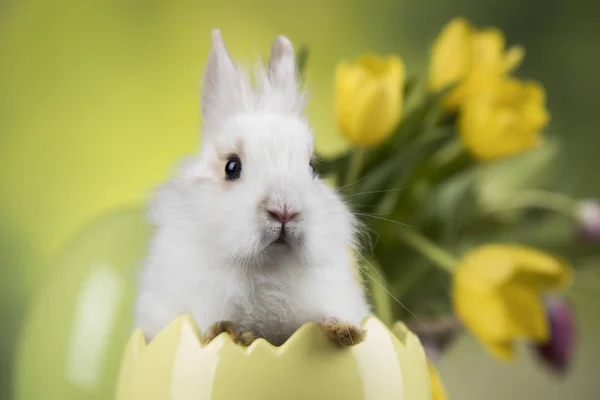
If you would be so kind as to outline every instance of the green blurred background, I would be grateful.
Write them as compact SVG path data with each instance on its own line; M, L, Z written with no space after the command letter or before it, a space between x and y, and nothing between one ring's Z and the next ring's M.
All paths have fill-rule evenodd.
M600 125L595 105L600 86L599 16L600 2L544 0L386 0L270 1L64 0L0 0L0 264L0 399L18 398L10 393L20 367L29 380L47 368L60 375L59 354L34 350L45 329L57 329L56 324L76 314L74 300L63 294L83 281L86 275L75 265L102 262L103 236L89 231L94 226L109 226L132 243L133 254L142 253L140 227L131 228L130 214L118 218L119 210L136 209L179 157L193 151L198 146L199 114L198 98L200 77L209 48L210 29L220 27L233 55L252 61L256 55L266 56L273 37L286 34L297 45L309 45L311 50L308 73L312 101L308 109L317 133L317 145L323 154L339 151L346 145L336 133L332 110L332 76L335 63L342 58L352 58L366 51L400 53L411 73L425 72L430 44L443 25L454 16L463 15L477 25L495 25L506 33L508 43L525 45L528 56L516 75L541 81L547 89L552 122L549 129L562 139L565 149L557 184L560 189L579 197L600 197L599 167ZM488 357L470 337L461 337L442 360L440 368L451 399L598 399L597 360L600 350L600 295L600 279L590 274L580 284L575 297L582 338L570 378L559 381L540 369L528 356L515 365L502 365ZM122 279L129 283L136 261L122 255L125 250L108 246ZM101 241L99 245L77 244L83 234ZM52 398L32 392L20 398ZM79 246L71 255L63 255L65 247ZM126 236L127 228L137 233Z

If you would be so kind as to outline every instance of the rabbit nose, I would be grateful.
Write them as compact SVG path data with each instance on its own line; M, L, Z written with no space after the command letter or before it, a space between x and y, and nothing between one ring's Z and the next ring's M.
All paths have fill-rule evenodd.
M287 208L282 209L274 208L268 208L267 211L271 219L278 221L284 224L295 218L299 213L299 212L294 211Z

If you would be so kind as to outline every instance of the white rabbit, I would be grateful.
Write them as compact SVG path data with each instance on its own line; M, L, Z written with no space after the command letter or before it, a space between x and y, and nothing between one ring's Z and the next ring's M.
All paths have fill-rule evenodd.
M371 312L352 257L356 246L357 221L335 191L324 184L312 170L313 136L303 112L305 96L297 77L294 51L288 38L279 35L272 46L269 65L256 68L256 85L252 84L249 75L230 58L219 30L213 30L211 50L205 72L202 94L203 146L201 152L183 163L174 177L159 188L150 208L150 218L156 229L141 274L135 308L135 323L150 340L178 316L190 314L208 341L226 330L237 342L247 345L260 336L275 345L283 344L303 323L316 322L323 327L328 337L342 345L356 344L365 338L359 323Z

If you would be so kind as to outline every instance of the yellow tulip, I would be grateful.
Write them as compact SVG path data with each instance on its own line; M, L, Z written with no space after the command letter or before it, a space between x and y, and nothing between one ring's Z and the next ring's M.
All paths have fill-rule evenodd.
M335 77L336 92L335 99L335 110L339 129L352 144L359 147L373 147L379 144L391 134L401 118L403 107L403 89L405 78L405 69L403 61L397 56L380 57L373 55L365 55L360 57L357 63L341 62L336 66Z
M432 393L432 400L447 400L447 396L445 388L438 371L434 364L429 360L428 360L427 364L430 377Z
M534 82L525 82L514 79L503 79L493 83L482 93L466 102L461 111L458 123L458 129L463 143L475 157L485 160L491 160L506 157L538 146L542 141L539 131L549 122L549 115L545 107L545 93L542 86Z
M455 18L444 27L433 45L429 75L429 88L433 91L438 91L452 84L456 84L455 88L450 92L444 103L445 108L449 110L455 110L471 97L476 95L490 83L515 69L521 62L524 56L524 49L520 46L514 46L506 50L504 36L502 32L495 28L477 29L466 20L462 18Z
M467 328L473 333L491 354L503 360L511 360L514 356L513 341L520 339L538 343L545 343L549 337L549 325L541 298L544 293L566 287L571 281L571 269L558 259L539 251L518 245L493 244L480 247L469 253L461 260L454 274L452 299L456 314Z

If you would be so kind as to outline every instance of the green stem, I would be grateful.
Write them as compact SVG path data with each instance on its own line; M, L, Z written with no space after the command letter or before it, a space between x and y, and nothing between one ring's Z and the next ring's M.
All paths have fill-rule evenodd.
M465 153L465 149L463 144L459 139L455 138L447 144L438 150L432 157L432 167L436 169L440 169L446 166L451 164L457 160Z
M395 293L398 298L400 298L404 295L411 289L415 287L424 277L428 273L428 268L413 268L408 269L396 283L393 288Z
M363 258L369 269L373 270L374 274L365 273L369 278L370 291L377 315L382 322L388 326L391 326L394 320L394 312L390 294L387 288L391 289L390 285L388 284L384 273L374 259Z
M365 155L365 150L361 148L357 148L359 149L355 149L351 157L348 173L346 177L346 181L343 185L351 185L358 180L363 168Z
M375 212L379 215L389 215L394 212L395 209L398 202L398 199L401 193L401 189L405 180L405 176L400 176L390 187L399 190L394 190L389 192L384 195L381 201L377 206Z
M416 230L407 228L398 230L398 234L403 241L443 269L450 273L452 273L459 261L454 256L444 249L416 231Z
M578 206L578 201L564 194L560 193L549 192L538 190L528 190L523 192L522 192L511 198L506 200L505 204L497 209L491 211L507 211L515 209L534 208L539 208L548 210L567 215L572 218Z

